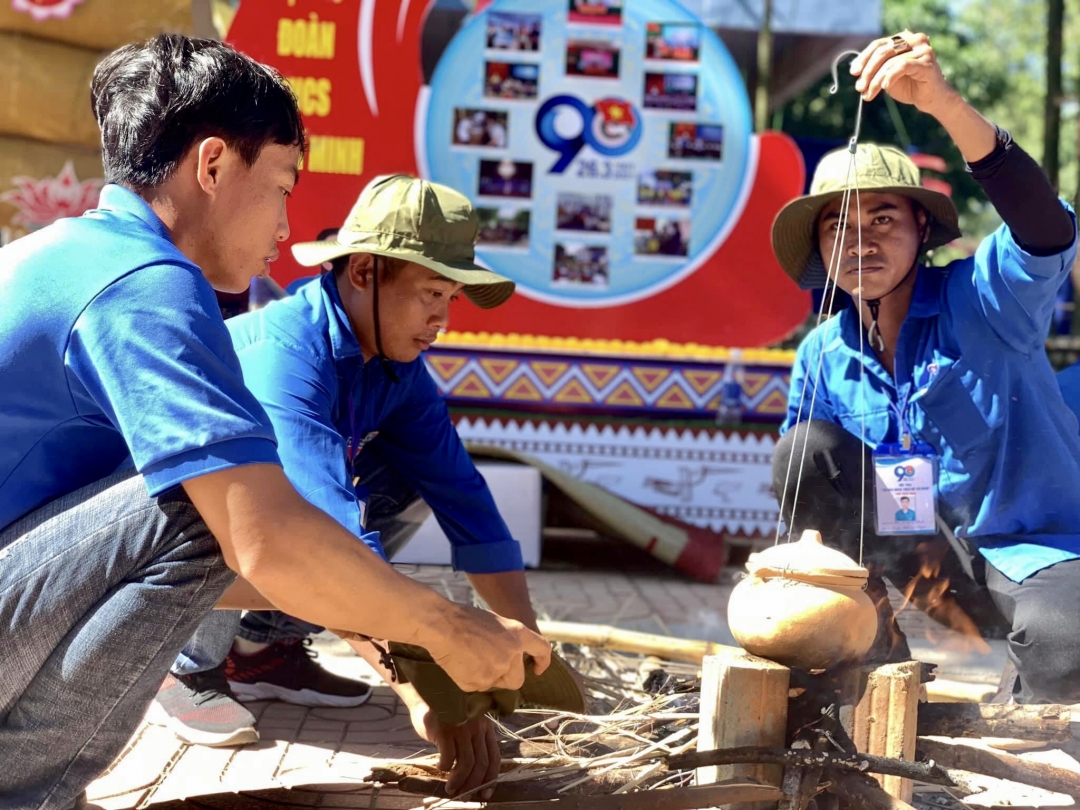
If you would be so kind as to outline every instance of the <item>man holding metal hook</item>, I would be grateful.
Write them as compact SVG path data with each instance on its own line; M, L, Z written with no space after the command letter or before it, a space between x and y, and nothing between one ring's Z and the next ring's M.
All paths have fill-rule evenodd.
M938 268L921 264L922 254L959 236L956 210L950 198L921 186L916 165L897 148L856 143L821 159L809 194L786 205L773 224L773 249L786 272L804 289L825 288L823 308L840 315L820 323L800 347L792 376L788 413L774 460L774 485L783 518L794 535L809 527L870 566L882 597L881 573L901 588L912 586L915 600L942 622L974 634L1004 617L1011 662L1020 673L1009 691L1018 702L1080 702L1080 497L1080 437L1076 419L1065 405L1043 347L1056 296L1076 257L1076 220L1035 162L1003 131L985 119L945 80L927 35L905 32L873 42L850 63L856 89L868 103L883 92L936 118L949 133L1005 224L983 241L974 256ZM897 659L909 653L895 622L884 622L877 652ZM953 582L950 593L937 600L925 577L933 571ZM918 519L897 521L904 497Z

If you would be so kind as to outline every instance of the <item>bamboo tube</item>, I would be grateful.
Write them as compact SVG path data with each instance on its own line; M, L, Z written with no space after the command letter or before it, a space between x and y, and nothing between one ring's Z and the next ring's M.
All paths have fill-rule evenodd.
M708 641L676 638L621 629L605 625L555 621L539 621L539 630L548 641L570 643L600 649L612 650L645 655L652 655L669 660L700 664L705 656L731 653L744 654L739 648Z

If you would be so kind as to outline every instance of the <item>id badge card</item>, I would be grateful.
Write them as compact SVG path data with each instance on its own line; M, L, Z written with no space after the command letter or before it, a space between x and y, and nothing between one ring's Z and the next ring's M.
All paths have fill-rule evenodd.
M879 536L937 534L935 485L938 469L938 457L930 446L923 444L913 445L910 450L905 450L902 445L881 445L873 454L876 518L876 531Z

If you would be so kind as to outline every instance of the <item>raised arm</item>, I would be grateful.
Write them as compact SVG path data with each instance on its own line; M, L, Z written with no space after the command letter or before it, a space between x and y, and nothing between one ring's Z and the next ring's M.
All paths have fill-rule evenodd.
M973 163L989 155L996 145L996 128L969 104L945 79L927 34L905 31L892 37L881 38L871 43L851 63L850 72L857 77L856 87L866 101L873 101L883 90L898 102L914 105L919 110L935 117L947 130L968 163Z
M868 101L885 91L900 103L910 103L939 121L959 148L971 172L1005 223L1005 228L988 237L979 248L972 279L984 315L995 333L1010 346L1025 351L1041 345L1044 340L1057 291L1074 262L1076 233L1074 217L1058 196L1038 164L1005 133L982 116L945 80L928 36L906 32L874 41L853 61L850 72L859 77L856 86Z

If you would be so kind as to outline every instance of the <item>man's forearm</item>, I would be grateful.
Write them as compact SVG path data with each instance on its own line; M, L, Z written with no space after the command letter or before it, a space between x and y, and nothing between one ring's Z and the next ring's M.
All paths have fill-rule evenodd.
M290 540L274 544L274 557L256 565L250 576L253 586L283 611L321 625L358 631L370 636L424 645L431 634L447 636L446 620L453 614L455 606L427 587L399 573L333 520L313 507L306 507L307 514L281 524L281 536ZM307 583L307 589L295 588L298 580ZM339 576L327 577L327 571L333 571ZM311 542L318 536L320 543Z
M493 612L506 618L515 619L534 631L538 631L536 619L532 606L524 571L509 571L491 574L467 574L470 584Z
M258 610L262 611L278 609L248 581L239 576L221 597L215 606L214 610Z
M429 641L451 635L457 607L425 586L398 573L338 523L299 496L278 468L260 470L255 466L202 476L183 485L220 543L228 565L250 583L249 598L258 592L279 609L313 623L426 646Z
M957 146L968 164L972 164L988 156L995 148L997 141L997 132L995 126L983 116L954 90L942 103L928 112L941 123Z

